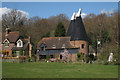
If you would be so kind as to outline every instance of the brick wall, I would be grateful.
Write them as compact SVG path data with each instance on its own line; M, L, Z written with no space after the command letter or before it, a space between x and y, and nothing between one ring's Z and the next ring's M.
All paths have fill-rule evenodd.
M70 44L76 47L80 47L79 52L81 52L87 54L88 54L88 42L86 41L81 41L83 40L79 41L70 41ZM82 48L82 44L84 44L84 48Z
M2 44L2 51L8 51L10 56L12 56L12 50L11 49L16 45L13 43L11 43L10 42L9 47L5 47L5 44Z
M72 60L73 62L77 61L77 54L72 54Z

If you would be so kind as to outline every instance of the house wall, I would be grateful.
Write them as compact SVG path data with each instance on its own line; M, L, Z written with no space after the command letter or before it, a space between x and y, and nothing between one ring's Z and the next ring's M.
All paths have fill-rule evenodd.
M79 40L77 41L70 41L70 44L76 47L80 47L79 52L81 52L87 54L88 54L88 42L86 41ZM82 50L82 44L84 44L84 48Z
M68 62L72 61L72 54L69 54L67 60Z
M0 53L2 53L2 44L0 42Z
M50 55L57 54L61 54L59 53L64 52L64 49L51 49L49 50L41 51L37 52L41 55L52 54ZM68 54L77 54L79 51L79 49L68 49L66 50L70 53Z
M2 33L0 33L0 54L2 52ZM0 56L1 56L2 55L0 55Z
M72 60L73 62L77 61L77 54L72 54Z
M14 43L10 43L9 46L10 47L5 47L5 44L2 44L2 51L8 51L9 52L9 56L12 56L12 50L11 49L16 45Z

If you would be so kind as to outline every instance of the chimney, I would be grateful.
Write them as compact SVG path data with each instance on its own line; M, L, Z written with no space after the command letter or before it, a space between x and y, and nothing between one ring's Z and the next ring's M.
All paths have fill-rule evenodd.
M30 36L28 36L28 43L30 43Z
M28 40L29 48L29 56L31 59L31 54L32 46L30 42L30 36L28 36Z
M6 35L4 36L8 36L10 28L7 27L5 30L6 30Z

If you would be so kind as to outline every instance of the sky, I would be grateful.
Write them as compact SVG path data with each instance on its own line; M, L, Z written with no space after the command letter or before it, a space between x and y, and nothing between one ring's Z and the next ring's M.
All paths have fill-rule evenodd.
M101 13L112 13L115 11L113 10L118 10L118 2L2 2L2 12L5 12L3 11L7 12L5 10L16 9L20 10L21 11L28 16L29 16L29 18L36 16L39 16L41 18L49 18L51 16L55 16L60 14L64 14L68 16L69 20L70 19L73 13L74 12L78 12L79 8L82 8L82 13L83 17L82 15L83 18L87 15L91 13L93 13L97 15Z

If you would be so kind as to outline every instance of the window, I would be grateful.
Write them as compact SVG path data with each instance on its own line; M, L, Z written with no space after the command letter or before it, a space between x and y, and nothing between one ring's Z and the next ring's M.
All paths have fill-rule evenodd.
M40 50L41 51L45 51L46 47L47 46L43 43L39 46Z
M41 51L44 51L44 47L41 47Z
M8 52L7 50L6 55L9 56L9 51Z
M17 42L17 47L23 47L23 43L22 40L19 39Z
M84 48L84 44L82 44L82 50Z
M19 46L21 46L21 42L20 41Z
M52 48L56 48L55 44L54 46L53 44Z
M6 42L5 45L5 47L9 47L9 43Z
M65 44L64 45L63 43L62 48L65 48Z
M62 59L62 55L60 55L60 59Z
M3 43L5 44L5 47L9 47L9 42L6 38Z

